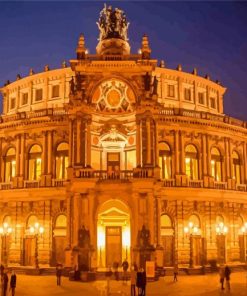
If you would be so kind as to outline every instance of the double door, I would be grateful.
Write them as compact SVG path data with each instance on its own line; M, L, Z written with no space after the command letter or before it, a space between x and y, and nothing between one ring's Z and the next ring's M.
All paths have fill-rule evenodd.
M108 152L107 155L107 174L109 179L116 179L120 178L120 153L118 152Z
M106 226L106 266L108 267L112 267L116 262L120 266L121 266L122 260L122 227L120 226Z

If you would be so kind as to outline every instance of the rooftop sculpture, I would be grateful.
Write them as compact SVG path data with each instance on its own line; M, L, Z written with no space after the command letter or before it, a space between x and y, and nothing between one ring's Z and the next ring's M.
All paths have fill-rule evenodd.
M113 38L117 38L122 39L126 41L128 41L127 32L129 26L129 22L127 22L126 14L121 9L117 8L113 9L112 6L108 6L104 3L104 8L101 10L99 20L96 24L97 24L100 32L99 39L99 41L106 39Z

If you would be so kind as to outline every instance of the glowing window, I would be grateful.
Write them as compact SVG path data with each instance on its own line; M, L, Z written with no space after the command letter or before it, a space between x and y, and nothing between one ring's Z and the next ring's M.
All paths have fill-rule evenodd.
M236 180L236 183L241 183L241 174L240 159L239 154L235 151L233 151L232 156L232 178Z
M69 147L67 143L65 142L63 142L58 145L56 153L56 179L66 179L67 177L68 158L68 153Z
M66 215L62 214L60 215L56 218L56 220L55 227L58 228L66 228L67 226L67 219Z
M222 181L222 163L220 151L215 147L214 146L211 150L211 175L215 180L216 181Z
M198 155L197 150L195 146L190 144L191 145L187 145L185 149L185 167L186 175L192 180L198 180Z
M31 180L39 180L41 175L42 163L42 158L41 160L42 154L42 150L40 146L38 145L33 145L29 151L28 158L28 179Z
M16 153L14 148L12 147L8 149L6 153L5 164L5 173L4 178L5 182L9 182L13 180L13 176L14 178L16 175Z
M160 174L161 179L170 179L172 175L172 171L171 166L172 168L171 151L169 145L166 143L164 142L159 144L159 165L161 169Z

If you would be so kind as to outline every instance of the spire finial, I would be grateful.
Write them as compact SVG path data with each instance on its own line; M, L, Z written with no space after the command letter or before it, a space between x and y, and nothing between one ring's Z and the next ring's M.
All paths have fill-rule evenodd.
M147 35L145 33L142 38L142 45L141 49L142 55L142 59L150 59L151 49L149 45L149 40Z
M85 59L86 50L85 46L85 42L84 35L81 33L79 37L78 43L76 51L77 55L77 59Z

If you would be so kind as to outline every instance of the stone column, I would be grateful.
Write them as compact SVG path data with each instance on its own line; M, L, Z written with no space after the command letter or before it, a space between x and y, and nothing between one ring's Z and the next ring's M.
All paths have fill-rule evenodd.
M209 142L209 135L206 135L206 141L207 157L207 168L208 176L211 176L211 154Z
M146 132L147 130L146 134L147 136L146 143L146 164L151 164L151 131L150 118L147 118L146 121Z
M43 132L42 145L42 175L45 175L47 171L47 131L45 131Z
M242 178L242 182L245 183L247 182L247 144L245 141L243 144L243 163L242 163L244 170L244 174Z
M74 160L73 145L73 135L74 131L73 126L74 120L72 117L69 122L69 167L71 167L74 163L73 158Z
M0 182L3 182L4 178L3 172L2 170L4 167L3 159L2 150L2 144L3 138L0 138Z
M140 140L141 142L140 133L140 120L138 119L136 119L136 165L138 168L141 164L141 145Z
M88 121L87 119L86 138L87 145L86 150L87 161L86 163L88 167L91 167L91 120L89 119Z
M180 169L179 156L179 136L178 131L174 131L174 138L175 146L174 144L175 148L175 173L178 174L180 173Z
M20 165L19 182L18 187L23 187L23 182L26 176L25 175L25 162L26 158L25 149L25 134L23 134L21 135L21 139L20 156Z
M52 151L53 153L52 149L53 135L53 131L48 131L48 144L47 142L48 148L48 156L47 169L47 173L50 175L52 175L52 160L53 158Z
M82 129L82 121L80 117L78 117L76 121L77 125L76 123L77 130L76 137L76 162L77 164L81 164L82 162L82 147L81 149L82 145L82 141L81 137Z
M229 164L230 166L229 159L229 149L228 142L228 138L224 138L225 154L225 164L226 178L229 179L230 177L230 171Z
M197 85L195 81L194 82L194 89L193 87L194 91L194 97L195 109L197 112L198 108L198 103L197 96L198 98L197 93Z
M77 246L78 244L78 232L80 224L79 223L80 218L79 220L80 212L79 214L80 205L80 200L81 198L80 193L76 193L74 194L73 207L73 241L73 246Z
M178 77L178 96L179 104L179 108L182 108L183 102L182 103L183 98L183 94L182 81L181 77Z
M20 148L21 136L19 133L16 137L16 176L19 177L20 173Z
M183 175L185 175L185 154L184 139L184 132L180 131L180 165L181 171L179 172Z

